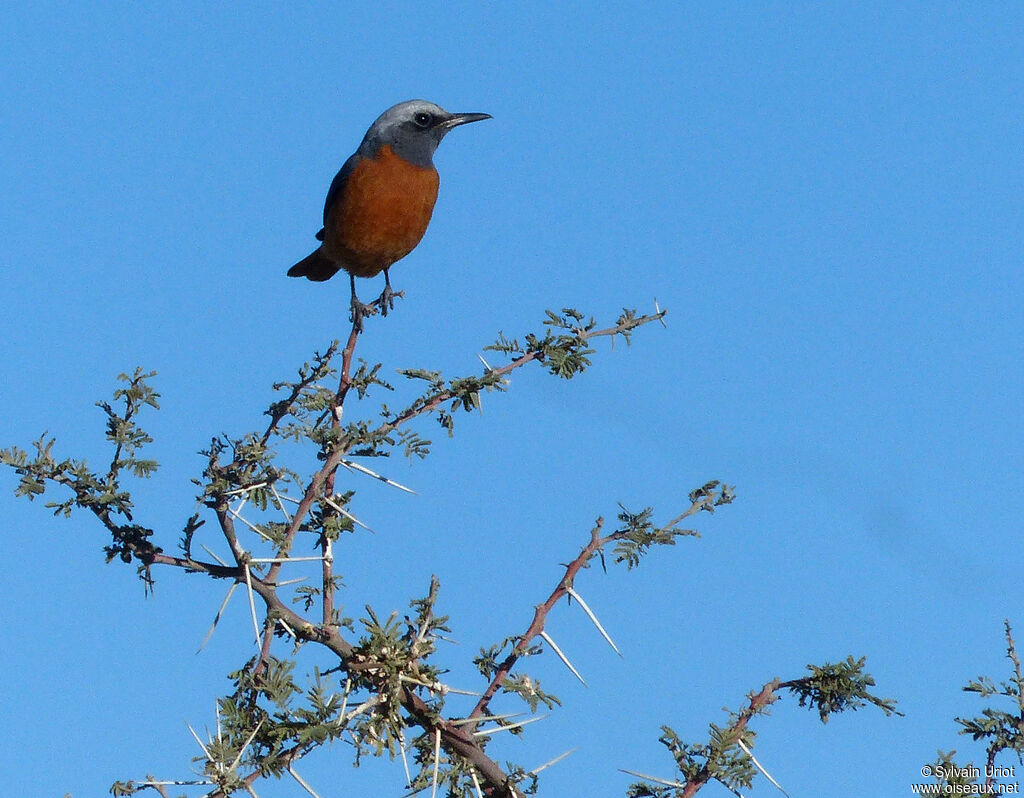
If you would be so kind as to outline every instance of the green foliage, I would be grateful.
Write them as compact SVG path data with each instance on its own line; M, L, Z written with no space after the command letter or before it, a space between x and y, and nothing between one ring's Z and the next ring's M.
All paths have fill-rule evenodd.
M857 709L869 703L879 707L886 715L897 714L893 701L876 697L867 692L867 687L875 685L873 678L862 670L866 660L849 657L839 664L809 665L810 676L786 682L775 680L767 684L758 692L748 694L746 707L737 712L729 712L726 725L709 724L708 742L704 743L686 743L669 726L663 726L660 741L672 754L680 777L675 783L695 791L711 781L717 781L733 792L750 788L758 769L748 752L755 747L756 735L747 725L756 717L768 714L769 706L779 699L779 690L786 690L797 696L801 706L810 705L818 709L823 723L831 713ZM646 781L634 783L627 791L629 798L668 798L679 794L674 787L663 787Z
M507 678L502 682L501 687L503 693L516 695L526 703L531 713L536 713L541 703L548 709L563 705L561 701L556 695L544 691L540 685L540 680L524 674L516 674ZM499 719L498 725L505 725Z
M592 317L584 323L584 315L571 308L563 308L559 315L548 309L544 325L549 328L542 337L531 333L525 336L525 346L520 345L518 340L509 341L502 333L496 342L484 349L499 352L514 357L521 357L531 353L543 362L552 374L569 379L584 371L591 363L589 356L596 351L589 347L590 333L597 327Z
M986 741L987 762L994 763L998 755L1005 751L1013 752L1021 762L1024 755L1024 676L1009 620L1003 622L1007 647L1006 655L1011 664L1011 674L1009 680L997 683L989 677L981 676L971 681L963 688L965 692L976 693L979 697L1005 699L1004 703L1011 703L1011 711L993 706L983 708L980 715L970 718L956 718L956 723L962 726L958 733L971 736L974 741Z
M937 754L937 758L930 766L932 774L940 786L949 788L944 794L951 794L968 795L972 794L970 789L960 789L979 784L981 769L969 762L965 765L958 765L955 760L956 750L944 752L940 750ZM977 790L973 794L980 794Z
M335 391L328 389L324 382L336 374L332 363L338 352L339 342L334 340L324 353L315 352L312 361L304 363L299 369L297 381L274 383L273 390L286 392L285 398L272 403L265 414L271 418L265 438L273 431L284 439L300 440L308 436L312 427L310 420L319 415L330 413ZM294 422L284 423L289 417L295 418Z
M389 391L394 391L394 387L390 384L379 377L379 372L383 365L379 363L370 366L360 358L359 360L360 364L356 371L352 374L350 384L357 392L359 399L364 399L373 385L380 386Z
M818 711L822 723L826 723L830 715L846 711L854 711L870 704L879 708L888 716L893 714L903 715L895 709L895 700L876 697L866 689L875 685L874 679L864 671L865 657L856 660L850 655L844 661L837 663L827 663L821 666L807 665L811 675L801 679L785 682L781 686L797 696L801 707L807 706Z
M591 363L589 356L595 352L589 345L589 341L598 334L609 334L614 342L615 335L623 337L628 345L631 341L631 332L649 319L637 317L635 310L625 309L609 332L595 330L596 324L592 317L584 321L585 315L572 308L564 308L558 314L548 309L544 323L548 329L543 336L528 334L524 337L525 345L519 343L518 339L509 340L502 332L494 343L484 348L514 358L534 356L541 360L552 374L569 379L583 372ZM662 314L655 317L660 320Z
M616 532L622 536L614 549L614 562L625 563L630 570L638 566L643 556L647 554L651 546L675 545L676 538L682 536L699 536L695 530L678 530L654 527L651 521L653 509L648 507L637 513L630 512L620 504L621 511L618 515L619 521L624 525Z
M652 546L675 546L676 538L688 536L699 537L699 533L690 529L675 529L676 524L684 518L701 511L713 513L716 507L731 503L734 499L734 488L716 480L707 483L689 494L691 509L678 518L661 527L655 527L651 521L652 509L646 508L637 513L631 512L620 504L619 520L623 525L613 535L617 542L613 552L615 563L625 563L629 571L636 567Z
M448 618L435 613L440 587L435 577L426 596L411 600L409 613L382 615L368 605L359 621L343 616L338 598L346 586L333 568L345 538L363 526L354 515L355 490L337 488L335 478L358 457L388 458L396 449L410 459L425 459L433 446L421 427L429 418L453 436L457 413L481 410L484 393L506 391L509 372L535 361L555 376L569 380L591 367L596 337L630 339L635 328L663 318L664 312L641 316L628 309L606 330L572 307L547 312L542 331L511 340L502 335L485 350L498 352L507 362L452 378L432 369L404 368L397 388L381 377L381 363L353 362L354 333L343 351L337 341L302 365L293 380L276 383L263 428L210 438L197 484L202 513L193 513L182 523L181 557L171 557L150 542L153 531L134 522L132 496L123 483L123 475L146 479L158 466L140 453L152 441L136 420L143 407L159 408L149 372L123 376L111 402L99 402L113 454L106 470L91 470L84 460L57 459L54 440L42 435L31 453L14 447L0 451L0 461L20 477L14 493L32 500L58 485L70 493L48 505L58 516L87 508L112 534L106 558L138 563L148 585L152 565L166 565L232 582L246 589L256 629L263 638L261 651L231 673L232 691L218 700L216 732L200 743L199 770L220 796L245 791L259 778L285 776L292 764L315 749L342 738L351 743L356 765L364 755L397 757L406 751L418 766L409 789L437 789L462 798L479 795L478 780L496 798L537 792L537 775L507 761L502 768L486 754L494 738L471 734L492 700L513 695L533 712L562 704L536 678L517 669L521 659L542 653L536 642L548 611L566 595L574 577L609 545L616 561L633 570L653 549L699 533L677 527L683 519L732 502L733 488L714 480L689 493L690 507L678 518L656 527L650 507L634 513L621 506L618 529L601 537L602 522L524 635L508 636L473 659L488 688L470 719L445 717L445 669L436 663L438 639L448 630ZM666 725L661 738L684 779L704 783L714 779L734 790L750 786L756 770L740 744L752 747L756 738L746 722L765 712L775 693L762 691L723 725L710 724L707 743L686 744ZM871 703L892 714L894 703L866 692L874 683L850 657L838 665L810 666L810 676L772 688L787 689L822 716ZM297 584L281 577L281 561L308 560L307 550L316 553L316 582ZM1013 748L1006 717L987 713L969 729ZM214 525L230 550L230 560L211 562L195 552ZM394 397L411 389L398 410L386 406L360 415L347 400L365 401L385 390ZM295 652L311 644L326 657L325 668L297 674ZM111 793L126 796L157 785L147 782L116 782ZM633 784L629 795L669 796L673 789ZM309 453L317 459L305 474L282 464ZM499 717L490 722L516 736L524 731L515 721ZM991 683L979 681L977 692L997 689ZM277 655L285 644L293 646L291 656ZM1013 689L1020 695L1019 667Z
M520 636L508 636L498 643L486 649L481 648L480 653L473 661L485 680L493 679L499 669L499 665L515 648L520 656L531 656L541 653L542 646L532 646L525 649L519 649L518 644L520 640Z
M157 461L137 457L138 452L153 439L136 422L136 416L144 406L158 408L158 395L147 382L155 373L136 369L132 375L120 374L117 379L127 385L114 391L113 401L122 405L120 411L108 402L97 402L106 415L106 438L115 447L107 472L93 471L84 460L56 459L52 451L57 440L43 435L34 444L34 456L15 446L0 451L0 463L11 467L20 478L14 494L32 499L43 495L51 484L70 488L70 497L45 504L57 515L69 517L75 507L91 511L110 532L113 541L104 548L107 561L117 558L129 564L136 557L146 564L160 549L148 541L154 531L134 522L131 493L121 485L122 473L126 471L136 478L148 478L158 467Z

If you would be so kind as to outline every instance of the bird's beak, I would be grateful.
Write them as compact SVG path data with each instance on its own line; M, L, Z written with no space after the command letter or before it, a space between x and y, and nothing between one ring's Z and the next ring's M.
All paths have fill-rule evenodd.
M457 126L473 122L491 119L491 115L484 113L458 113L452 114L438 125L446 132Z

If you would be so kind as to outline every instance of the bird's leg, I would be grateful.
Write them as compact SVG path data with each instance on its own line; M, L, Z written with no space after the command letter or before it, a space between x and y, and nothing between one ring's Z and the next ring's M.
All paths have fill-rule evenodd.
M350 274L351 296L351 320L357 332L363 332L363 318L372 315L376 312L375 308L371 305L367 305L359 301L356 293L355 276Z
M376 302L379 307L383 316L387 316L389 311L394 309L394 298L403 296L405 292L399 291L393 291L390 282L388 269L384 268L385 282L385 287L382 293Z

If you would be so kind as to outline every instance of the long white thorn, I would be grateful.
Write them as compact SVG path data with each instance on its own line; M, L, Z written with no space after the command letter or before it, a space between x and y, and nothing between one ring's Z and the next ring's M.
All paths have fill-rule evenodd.
M418 495L415 491L388 478L383 476L360 464L349 460L342 460L341 465L373 477L391 486L414 495Z
M217 612L214 620L209 630L196 653L200 653L208 642L215 630L229 601L238 585L235 581L230 587Z
M230 768L232 771L238 766L245 751L253 740L263 724L263 719L256 726L251 733L244 744L240 749Z
M379 696L373 696L348 713L347 716L343 716L343 722L347 724L350 720L376 705L382 702L382 698Z
M341 506L329 498L324 498L323 501L334 509L340 514L352 521L355 524L374 534L375 534L374 530L347 511Z
M579 749L575 747L570 749L558 756L530 771L529 772L530 775L536 775L545 769L555 764Z
M285 563L294 562L317 561L324 559L320 556L299 556L297 557L258 558L254 557L250 558L250 562L259 563Z
M411 787L412 783L411 774L409 768L406 752L406 740L403 732L399 732L399 737L400 749L404 771L405 773L407 786Z
M499 726L473 732L473 737L483 737L500 732L509 731L519 728L544 719L549 716L546 714L524 720L516 723Z
M585 681L577 670L549 635L545 631L541 631L540 635L551 647L556 654L584 686L588 686Z
M351 677L346 677L342 704L338 716L342 722L347 722L345 715L345 713L351 689Z
M444 692L443 691L444 686L439 683L429 683L403 674L399 674L399 680L405 682L421 686L433 692L438 693Z
M575 599L594 624L604 638L617 654L621 657L623 656L621 652L617 647L595 615L580 595L569 586L567 589L568 594Z
M247 494L253 490L267 485L267 482L260 482L252 485L239 488L224 492L224 495Z
M432 783L431 798L435 798L437 790L439 768L440 752L440 746L441 736L439 727L434 729L434 758L432 778Z
M272 542L270 537L256 526L240 515L238 511L229 509L230 514L236 519L240 521L250 529L268 542Z
M262 645L260 637L259 625L255 605L251 580L250 570L247 563L244 566L244 573L247 587L248 597L252 620L254 625L255 643L258 652L262 653Z
M487 372L493 371L492 367L488 363L481 354L477 353L476 355L481 362L484 366Z
M186 726L202 750L208 761L212 762L214 761L209 752L205 744L201 740L191 725L186 722Z
M483 794L475 769L470 768L470 773L478 798L483 798Z
M278 506L285 518L286 522L291 522L291 518L284 506L281 496L272 484L270 488L276 500Z
M431 683L416 679L403 674L399 674L400 681L411 683L421 686L435 693L443 695L450 693L473 696L481 696L483 693L454 688L439 682Z
M736 742L739 747L743 750L762 774L781 792L789 798L789 795L773 777L768 772L761 764L752 753L750 749L743 743L742 739L738 738Z
M483 716L472 718L466 718L451 720L448 721L449 725L453 725L457 726L471 723L476 724L493 720L501 720L521 715L523 713L506 713L504 714Z
M653 782L672 787L679 788L685 788L685 784L674 781L667 780L630 770L620 768L618 771L631 775Z
M281 587L306 581L309 577L304 576L302 577L287 580L274 582L273 585L276 587Z
M297 773L294 769L292 764L290 762L287 769L290 775L296 780L299 785L315 798L321 798Z
M204 786L213 785L214 782L207 780L192 780L188 781L182 780L148 780L139 784L143 786Z
M221 565L228 568L228 564L204 544L200 544L203 549L215 560Z
M482 696L482 692L459 689L446 685L441 685L442 689L442 693L450 693L477 697Z

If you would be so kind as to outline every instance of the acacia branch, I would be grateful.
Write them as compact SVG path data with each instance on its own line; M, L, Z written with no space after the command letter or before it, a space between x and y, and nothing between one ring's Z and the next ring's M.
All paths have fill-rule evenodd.
M478 718L486 714L489 704L521 657L526 653L532 640L544 631L548 615L561 598L567 596L579 571L587 565L591 559L610 543L625 539L629 534L629 530L618 530L602 537L603 517L598 517L590 533L590 540L570 563L566 565L563 575L546 600L535 608L534 616L529 626L508 655L498 667L489 684L468 717ZM670 532L684 519L708 508L714 500L714 494L705 494L694 500L688 509L659 529L660 532ZM611 334L606 331L600 331L604 334Z
M281 421L289 415L295 403L309 386L317 382L321 375L320 369L327 366L336 354L337 348L337 342L333 342L322 357L316 354L314 359L317 365L310 369L309 373L303 376L300 370L300 380L292 385L289 395L286 399L274 404L269 412L271 420L259 440L262 445L267 444L271 437L278 428Z
M490 789L490 795L496 798L514 798L515 792L508 776L497 762L487 756L468 728L452 724L443 718L438 718L435 711L407 685L402 690L401 703L412 719L428 733L440 732L442 746L449 754L456 754L469 761ZM381 663L356 660L354 647L341 636L337 628L327 624L318 627L283 603L269 575L265 580L250 572L250 580L253 590L263 600L267 613L271 613L288 623L298 638L323 645L339 657L342 667L351 672L364 672L383 667ZM152 564L162 564L234 579L238 582L244 582L243 564L238 567L225 567L157 553L148 561ZM265 620L266 624L263 648L257 667L266 662L273 630L269 620ZM260 775L258 769L244 779L250 785ZM225 514L224 521L230 526L231 518ZM221 795L218 790L210 795Z
M440 389L425 397L422 403L409 408L397 415L394 419L379 426L370 434L374 437L380 437L396 429L403 424L417 417L436 409L443 402L455 399L458 394L450 389ZM599 337L604 337L627 333L640 326L663 319L667 312L663 310L656 313L628 319L608 328L587 331L579 330L577 334L580 341L586 341ZM544 351L538 347L526 351L504 366L486 370L483 376L490 380L499 379L534 360L544 360Z
M313 476L286 531L283 552L290 550L293 539L322 489L329 495L333 494L335 473L349 447L340 444L335 446L327 456L323 465ZM454 390L447 388L436 391L421 402L407 409L390 421L380 425L368 435L372 438L377 439L386 435L412 419L434 410L445 401L454 400L458 394ZM354 324L342 356L343 360L340 382L332 408L332 427L340 427L340 410L351 386L351 366L359 334ZM661 310L656 313L622 320L616 325L598 330L577 330L577 337L583 342L596 338L627 334L638 327L663 319L668 311ZM525 352L504 366L486 371L484 377L494 382L530 362L543 359L545 353L539 347ZM268 574L268 581L274 581L280 569L280 563L274 563Z
M529 626L506 658L499 666L492 679L468 717L479 718L485 714L490 701L498 691L518 661L527 651L531 641L544 630L547 616L560 599L567 595L576 575L605 543L614 538L614 534L605 538L600 535L604 522L603 518L598 517L590 533L591 539L583 548L577 557L565 567L565 572L547 599L535 608L534 616ZM476 724L466 724L474 728Z
M776 678L764 685L758 693L750 695L746 707L738 713L736 719L726 730L725 738L732 740L739 740L752 717L763 712L766 708L779 699L777 693L781 686L780 680ZM711 768L712 763L708 760L695 775L687 780L680 794L680 798L691 798L706 784L714 777Z
M152 531L137 525L118 525L111 513L120 512L131 522L129 495L113 503L85 478L66 473L67 465L53 466L48 474L38 465L34 474L71 488L78 506L88 507L114 537L113 551L129 562L134 557L148 570L152 565L164 565L248 584L266 608L262 648L254 669L255 676L268 664L277 620L287 623L299 640L319 643L338 657L342 670L372 676L363 686L383 702L386 692L374 689L374 671L386 672L389 663L373 661L342 636L334 623L333 574L330 539L321 531L323 623L312 623L283 602L276 589L283 561L275 560L262 578L250 568L251 556L239 540L229 502L240 484L264 485L276 478L266 459L266 447L284 419L295 412L306 391L325 376L338 347L336 343L307 370L305 366L284 400L271 406L269 422L261 437L248 437L245 446L256 445L256 459L251 459L252 448L240 450L236 442L235 462L222 466L218 457L227 444L215 439L210 448L206 505L215 512L222 533L232 551L234 566L193 560L187 546L194 527L186 527L186 557L168 555L147 540ZM516 344L506 352L514 359L497 369L487 368L482 377L452 381L447 388L438 386L401 413L366 434L375 441L411 420L439 408L445 401L466 401L467 392L493 386L505 376L528 363L551 358L551 371L569 377L588 365L586 342L597 337L623 335L642 325L662 319L664 311L635 318L628 310L615 326L591 331L568 320L582 318L574 311L565 311L561 321L551 313L552 324L568 332L557 336L527 337L531 348L524 351ZM474 724L457 725L439 716L437 708L417 694L418 687L403 685L395 697L413 722L429 734L437 733L444 750L467 761L485 784L487 794L495 798L512 798L518 793L508 774L484 752L482 745L473 735ZM324 448L324 462L311 478L278 544L278 557L287 559L318 498L333 495L337 469L357 439L336 438ZM570 587L576 574L602 546L625 535L622 531L602 538L600 519L587 545L570 565L547 601L537 609L533 621L474 713L477 718L532 639L543 630L547 614ZM341 410L353 384L352 367L359 331L354 324L342 354L339 386L330 404L332 431L341 429ZM235 469L250 471L253 462L262 464L264 476L239 479ZM110 471L115 471L124 450L118 443ZM258 768L243 781L246 787L262 774ZM134 412L131 402L121 420L131 422ZM413 664L422 657L414 652ZM298 745L290 753L300 755Z

